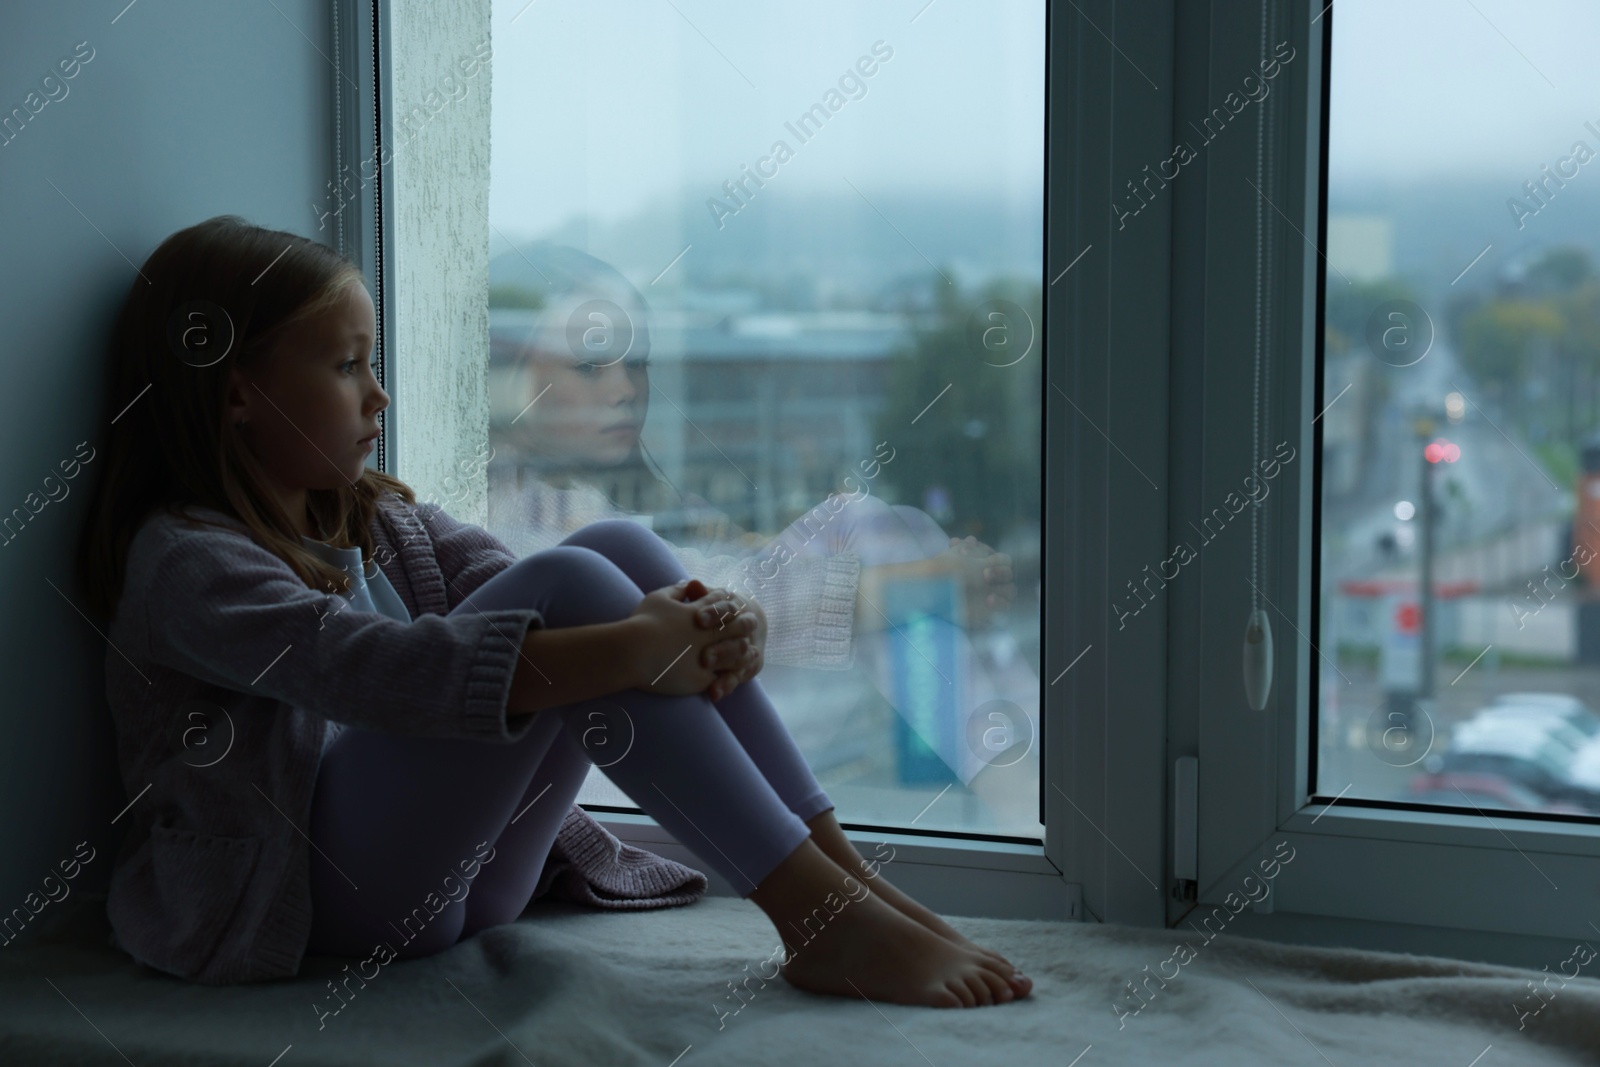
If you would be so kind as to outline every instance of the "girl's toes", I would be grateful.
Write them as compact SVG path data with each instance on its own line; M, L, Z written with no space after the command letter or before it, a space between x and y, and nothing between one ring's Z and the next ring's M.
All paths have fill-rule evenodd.
M952 929L947 928L948 932L944 934L949 940L1002 966L1009 971L1014 967L1003 955L987 947L979 945Z
M982 962L985 967L1000 980L1007 984L1018 996L1027 996L1033 987L1033 982L1010 963L999 964L986 957Z
M1017 995L1011 984L999 975L989 970L984 970L981 975L989 988L994 1003L999 1004L1012 1001Z
M978 962L988 970L997 974L1003 979L1008 978L1018 970L1013 965L993 953L982 953L982 957Z
M975 1005L980 1006L989 1006L994 1004L994 994L983 978L981 973L974 973L966 976L965 983L974 997Z
M968 1008L976 1006L976 997L972 991L962 979L952 979L946 982L945 987L948 993L957 999L959 1006Z

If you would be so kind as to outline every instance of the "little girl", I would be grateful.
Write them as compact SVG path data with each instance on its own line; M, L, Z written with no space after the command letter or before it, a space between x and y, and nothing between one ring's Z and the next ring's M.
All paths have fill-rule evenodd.
M119 946L144 963L189 980L220 984L294 976L305 953L360 955L399 932L395 917L427 917L395 956L426 956L524 912L590 762L770 917L784 943L783 977L806 991L946 1007L991 1004L1029 995L1032 981L898 890L856 851L749 668L759 666L766 622L759 606L692 580L656 534L628 520L599 521L520 561L482 528L458 522L367 462L389 400L370 368L375 313L358 269L323 245L222 215L172 235L150 255L121 312L111 350L109 451L80 546L80 577L93 611L108 623L107 680L130 826L114 868L106 907Z

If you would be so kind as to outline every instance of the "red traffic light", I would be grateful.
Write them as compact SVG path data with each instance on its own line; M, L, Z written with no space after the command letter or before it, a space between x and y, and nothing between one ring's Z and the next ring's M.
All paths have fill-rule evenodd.
M1454 462L1460 458L1460 447L1440 437L1426 445L1424 451L1425 458L1429 463Z

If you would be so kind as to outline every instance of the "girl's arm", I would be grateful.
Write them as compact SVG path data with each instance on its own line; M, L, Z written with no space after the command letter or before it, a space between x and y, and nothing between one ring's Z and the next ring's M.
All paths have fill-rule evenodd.
M309 709L339 722L408 735L515 741L526 731L527 720L507 725L506 703L528 630L545 628L540 612L532 608L486 610L449 616L427 613L408 623L379 614L348 609L329 611L330 596L307 587L288 564L244 534L146 525L129 548L126 590L119 611L130 612L130 644L122 654L146 659L223 687Z
M515 730L545 708L594 699L625 688L641 687L651 680L642 676L640 657L635 653L634 626L628 619L601 624L528 630L512 678L507 703L508 720Z
M629 618L608 623L530 631L524 643L525 656L513 679L508 707L513 714L536 713L549 707L585 701L630 688L675 695L701 693L717 681L717 673L703 665L708 647L729 637L748 637L758 624L751 616L730 622L721 632L706 629L695 620L699 611L722 599L692 580L648 592Z

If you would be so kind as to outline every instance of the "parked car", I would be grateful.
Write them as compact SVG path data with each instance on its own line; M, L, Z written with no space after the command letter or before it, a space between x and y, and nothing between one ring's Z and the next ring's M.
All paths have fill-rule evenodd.
M1575 754L1591 742L1591 738L1573 726L1571 720L1557 709L1545 706L1496 705L1482 711L1472 718L1457 725L1452 734L1452 747L1474 747L1474 738L1481 736L1491 739L1500 736L1524 733L1531 737L1544 738L1558 743Z
M1462 723L1452 734L1446 751L1432 755L1424 762L1424 770L1433 774L1486 774L1500 777L1528 789L1548 803L1574 804L1587 812L1600 813L1600 790L1572 778L1579 751L1561 731L1569 728L1562 726L1553 731L1545 724L1513 718L1501 720L1492 719Z
M1503 714L1515 717L1541 713L1558 715L1564 718L1578 731L1588 737L1600 736L1600 716L1582 700L1568 694L1540 692L1516 692L1499 695L1490 706L1482 710L1478 715Z
M1412 803L1459 807L1466 805L1487 809L1533 811L1568 814L1593 814L1587 809L1571 803L1548 801L1531 790L1496 774L1443 772L1436 774L1423 773L1416 776L1411 782L1406 800Z
M1576 753L1568 771L1569 780L1575 785L1582 788L1600 792L1600 737L1591 740Z

